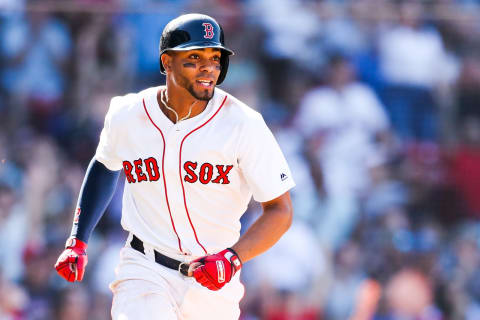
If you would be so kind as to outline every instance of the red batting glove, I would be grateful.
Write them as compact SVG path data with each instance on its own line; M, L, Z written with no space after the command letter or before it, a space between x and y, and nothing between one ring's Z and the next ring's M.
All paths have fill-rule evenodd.
M242 264L237 254L233 249L228 248L216 254L205 256L193 261L202 263L203 265L197 268L193 271L193 275L197 282L203 286L215 291L221 289L225 284L229 282L236 272L242 268Z
M59 257L55 265L55 269L59 274L61 276L69 282L82 281L84 273L85 268L88 262L88 259L86 251L88 245L84 242L78 239L74 238L69 238L66 243L66 247L62 254Z

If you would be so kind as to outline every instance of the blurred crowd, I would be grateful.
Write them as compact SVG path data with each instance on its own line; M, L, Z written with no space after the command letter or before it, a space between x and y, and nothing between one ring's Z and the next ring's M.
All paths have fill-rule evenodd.
M116 195L89 242L89 263L84 282L69 285L54 272L53 265L70 231L74 208L86 166L93 156L111 97L164 83L158 67L158 43L163 26L171 19L185 12L207 13L217 18L225 30L227 45L235 51L223 88L262 113L276 136L289 163L298 186L292 191L295 213L292 229L268 252L247 263L241 274L247 292L241 303L242 319L291 320L328 319L337 320L419 320L480 319L480 1L472 0L356 0L352 1L276 0L72 0L68 1L0 0L0 252L0 319L81 319L108 320L112 296L108 288L126 236L120 226L122 182L118 185ZM258 204L252 203L242 220L245 229L261 213Z

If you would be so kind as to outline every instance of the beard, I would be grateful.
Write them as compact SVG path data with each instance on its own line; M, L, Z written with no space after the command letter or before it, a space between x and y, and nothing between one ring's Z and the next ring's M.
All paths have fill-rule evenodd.
M214 87L212 91L210 94L209 90L203 90L200 92L196 92L194 89L193 84L190 83L186 88L187 90L195 99L203 101L209 101L213 96L215 88Z

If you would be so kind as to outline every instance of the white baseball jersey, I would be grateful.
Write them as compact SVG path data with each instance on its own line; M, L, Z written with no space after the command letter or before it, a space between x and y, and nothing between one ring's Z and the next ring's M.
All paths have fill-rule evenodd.
M246 210L251 197L260 202L269 201L283 194L295 185L287 163L273 135L265 123L261 115L221 89L216 88L214 95L203 112L196 116L173 124L160 109L157 99L157 92L163 87L153 87L140 92L112 99L95 157L110 170L124 170L126 178L123 200L122 227L166 254L200 256L217 252L236 243L240 235L240 218Z

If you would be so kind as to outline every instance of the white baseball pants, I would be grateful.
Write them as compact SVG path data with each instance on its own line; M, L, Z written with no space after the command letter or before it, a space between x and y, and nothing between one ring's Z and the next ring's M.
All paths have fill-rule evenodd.
M109 285L113 293L113 300L111 314L113 320L125 320L180 319L184 320L197 319L219 320L238 319L240 315L239 303L244 293L244 288L239 279L239 273L219 291L212 291L196 283L195 278L185 277L175 270L170 269L155 262L153 256L145 255L131 248L127 245L120 252L121 260L115 271L117 279Z

